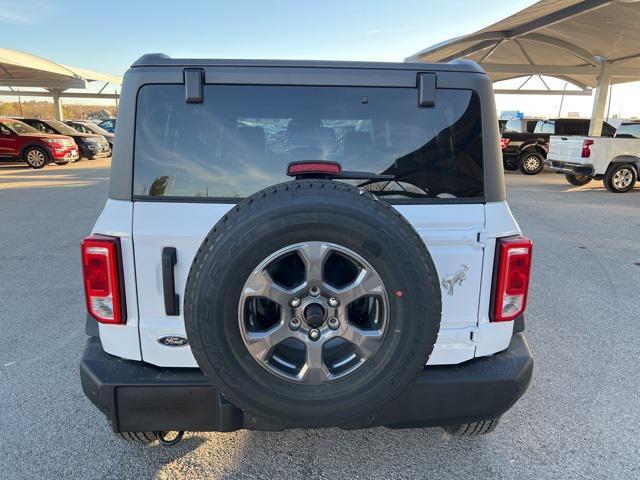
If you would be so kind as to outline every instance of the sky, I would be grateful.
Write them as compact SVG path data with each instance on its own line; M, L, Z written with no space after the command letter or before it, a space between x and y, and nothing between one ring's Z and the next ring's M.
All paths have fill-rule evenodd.
M95 2L26 0L0 1L0 47L25 51L57 62L102 72L121 75L143 53L162 52L174 57L307 59L402 61L406 57L435 43L480 29L535 3L530 0L483 1L479 0L268 0L184 0L180 1L112 0ZM534 114L546 114L558 109L560 97L499 95L498 110L519 110ZM591 100L587 97L565 98L563 113L575 111L588 116ZM640 116L640 112L630 112L628 102L612 100L612 112Z

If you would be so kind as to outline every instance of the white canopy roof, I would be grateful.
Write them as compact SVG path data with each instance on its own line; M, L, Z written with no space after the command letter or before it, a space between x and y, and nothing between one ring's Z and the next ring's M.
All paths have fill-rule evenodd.
M602 75L603 65L607 69L608 83L618 83L640 80L640 3L636 0L543 0L490 26L471 34L449 40L425 49L408 58L407 61L444 62L459 58L466 58L478 62L490 75L495 82L526 75L544 75L557 77L568 81L582 88L596 86L598 77Z
M75 67L67 66L27 53L14 50L0 48L0 85L14 87L37 87L51 89L86 88L86 82L99 81L115 84L122 84L122 77L99 73Z

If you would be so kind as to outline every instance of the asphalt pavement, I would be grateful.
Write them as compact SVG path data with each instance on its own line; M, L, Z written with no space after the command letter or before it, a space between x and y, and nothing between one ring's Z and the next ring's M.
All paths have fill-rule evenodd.
M534 376L529 391L504 417L494 434L472 439L451 437L437 429L343 431L338 429L190 434L174 448L129 444L112 435L102 414L82 395L77 368L85 340L79 242L90 230L107 198L109 161L100 160L34 171L20 166L0 166L0 479L62 478L73 479L189 478L384 479L408 478L541 479L596 478L639 479L640 427L640 188L626 194L609 194L598 181L583 187L572 187L561 177L547 172L535 177L507 174L509 203L525 234L535 242L532 285L526 319L527 337L535 358Z

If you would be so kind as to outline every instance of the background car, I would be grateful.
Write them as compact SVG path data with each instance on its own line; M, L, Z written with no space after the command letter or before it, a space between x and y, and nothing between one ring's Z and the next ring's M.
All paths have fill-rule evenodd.
M12 161L23 161L33 168L38 169L42 168L52 161L61 165L77 160L79 156L77 145L72 138L68 136L43 133L20 121L8 118L0 118L0 158Z
M45 120L30 118L20 119L25 123L44 133L66 135L72 137L79 149L80 154L80 158L93 159L103 157L107 157L111 155L111 150L107 141L102 135L82 133L69 126L64 123L57 120Z
M115 133L116 119L114 118L110 118L112 119L107 119L102 121L98 123L98 126L110 133Z
M501 146L503 157L503 165L506 170L519 170L526 175L534 175L542 171L549 147L549 138L553 135L588 135L590 119L576 118L559 118L546 120L530 118L518 118L508 121L501 135ZM602 129L602 136L612 137L615 133L615 128L604 121Z
M64 122L75 129L82 133L93 134L101 135L106 138L108 142L111 149L113 149L113 144L115 136L114 133L111 133L103 129L93 122L89 120L69 120Z

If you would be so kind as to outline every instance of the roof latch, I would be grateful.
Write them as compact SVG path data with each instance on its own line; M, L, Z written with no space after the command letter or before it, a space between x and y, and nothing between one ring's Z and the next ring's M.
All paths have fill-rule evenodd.
M203 81L204 73L203 69L197 68L188 68L184 70L185 96L186 103L203 103Z
M419 96L418 101L419 107L431 107L435 106L436 88L436 74L432 73L420 73L418 76L418 84Z

